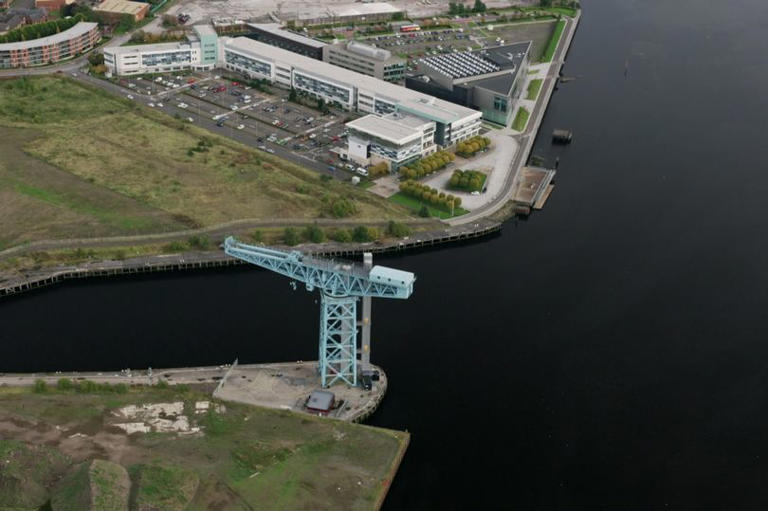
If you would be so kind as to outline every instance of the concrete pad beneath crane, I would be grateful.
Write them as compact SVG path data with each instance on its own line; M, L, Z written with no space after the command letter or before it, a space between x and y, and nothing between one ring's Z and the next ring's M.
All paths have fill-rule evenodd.
M312 392L321 388L316 362L293 362L266 364L238 365L231 368L215 392L214 397L224 400L307 413L305 403ZM380 379L374 382L370 391L340 383L326 389L335 394L335 402L339 405L330 411L328 417L349 421L360 421L373 413L384 396L387 386L386 374L379 367L372 366L374 370L379 370Z

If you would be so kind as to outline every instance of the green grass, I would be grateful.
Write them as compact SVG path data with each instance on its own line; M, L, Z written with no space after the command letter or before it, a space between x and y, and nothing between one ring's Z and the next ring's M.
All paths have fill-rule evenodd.
M451 215L450 211L446 211L433 205L427 204L422 201L401 192L399 192L389 197L389 200L395 203L399 204L408 208L415 213L418 213L425 204L429 210L431 216L436 217L441 219L445 219L463 215L470 212L460 207L454 209L454 214Z
M531 100L536 100L543 82L543 79L532 79L529 83L527 90L527 94L526 99Z
M50 76L0 81L0 231L4 245L41 239L154 233L216 224L244 218L277 219L311 219L329 216L330 204L344 197L356 204L352 218L406 219L408 211L349 183L322 181L315 172L117 97L63 77ZM194 150L203 139L210 143L201 151Z
M0 444L0 477L4 484L15 481L17 490L10 492L7 484L0 493L0 508L15 507L38 509L52 495L57 509L87 509L88 498L96 509L117 509L130 490L132 509L194 510L215 509L371 509L391 482L393 464L407 444L408 434L290 412L226 402L224 410L196 416L193 412L196 400L210 400L210 394L190 388L133 387L125 394L97 392L86 394L49 388L47 392L35 395L30 388L0 387L0 423L12 420L18 427L5 432ZM202 427L202 435L177 436L171 433L136 434L102 443L96 439L104 433L115 435L113 410L124 405L180 401L193 424ZM46 446L31 446L20 441L31 430L46 438ZM93 457L122 460L129 467L126 474L121 466L103 460L92 463ZM72 452L85 463L78 465L61 452ZM72 432L85 432L85 437L72 437ZM57 430L56 425L66 425L67 430Z
M559 41L566 24L566 20L560 20L556 24L552 35L547 46L543 55L542 54L541 62L551 62L552 59L558 46Z
M525 128L529 118L530 114L524 107L520 107L512 123L512 129L522 132Z

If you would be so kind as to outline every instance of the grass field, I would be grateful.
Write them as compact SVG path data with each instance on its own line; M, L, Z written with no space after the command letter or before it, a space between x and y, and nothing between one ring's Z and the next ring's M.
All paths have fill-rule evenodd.
M551 62L558 45L561 36L566 24L566 20L559 20L555 26L552 35L546 48L541 58L541 62Z
M540 89L542 85L543 81L542 79L534 79L529 82L527 90L526 100L533 100L537 99Z
M130 509L196 510L211 509L229 510L326 509L371 510L391 481L393 464L407 444L408 434L299 414L226 402L223 409L195 414L195 402L210 400L209 394L190 388L135 387L124 394L100 391L86 393L51 389L39 394L28 388L4 387L0 391L0 479L7 491L0 492L0 507L38 509L52 497L57 509L85 509L84 502L101 502L99 509L121 509L117 504L130 493ZM189 435L156 432L125 434L115 427L115 410L126 405L183 402L183 413L202 433ZM94 459L112 461L93 463Z
M520 107L511 125L512 129L522 132L525 128L527 124L530 113L524 107Z
M354 203L356 212L351 218L406 218L407 210L346 183L322 181L316 173L164 115L58 76L0 81L0 249L31 240L76 237L90 237L161 232L209 225L242 218L313 218L331 216L331 204L344 198Z
M426 205L429 210L431 216L436 218L445 219L463 215L470 212L460 207L454 209L454 214L443 210L432 205L427 204L413 197L407 195L401 192L397 192L397 193L389 197L389 200L397 204L399 204L407 208L416 214L421 210L422 206Z

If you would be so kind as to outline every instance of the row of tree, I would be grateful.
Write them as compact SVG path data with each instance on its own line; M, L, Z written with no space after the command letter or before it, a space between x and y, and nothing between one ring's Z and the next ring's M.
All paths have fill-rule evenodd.
M438 190L412 180L408 180L400 184L400 191L406 195L410 196L447 211L451 211L461 205L461 199L451 194L447 194Z
M473 170L455 170L450 180L449 184L450 188L469 191L480 191L485 183L486 175L481 172Z
M67 19L54 20L36 24L26 25L20 28L12 30L5 34L0 36L0 43L8 43L32 40L53 35L64 31L72 27L79 22L84 20L84 16L75 16Z
M474 13L481 13L486 11L487 7L483 1L479 0L475 0L474 4L471 8L466 5L462 2L449 2L449 15L462 15Z
M490 146L491 140L488 138L479 135L458 143L456 149L456 153L463 157L471 157L477 152L485 149Z
M419 179L445 167L449 163L455 160L455 155L447 151L439 151L427 157L407 166L404 166L399 169L400 174L407 179Z

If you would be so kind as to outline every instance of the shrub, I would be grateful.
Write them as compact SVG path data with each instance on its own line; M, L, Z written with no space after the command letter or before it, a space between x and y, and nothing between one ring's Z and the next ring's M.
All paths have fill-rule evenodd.
M118 393L119 394L124 394L128 392L128 387L126 384L122 383L117 383L113 388L114 392Z
M189 237L188 242L191 247L203 250L208 248L210 244L209 236L203 235Z
M258 230L256 230L251 233L251 237L253 241L258 243L263 241L263 236L262 231Z
M402 237L410 235L411 229L407 225L391 220L388 224L387 229L387 233L392 236L398 237Z
M339 218L343 218L351 216L356 213L357 209L352 201L343 197L338 199L334 200L331 206L331 213L334 217Z
M331 236L334 241L342 243L346 243L350 242L352 238L348 230L344 229L339 229L334 231Z
M47 385L45 381L41 379L37 379L34 381L33 388L33 392L36 393L44 393L48 391Z
M430 217L430 213L429 209L426 205L422 205L422 206L419 211L419 216L425 218L426 218Z
M325 239L325 232L315 224L314 225L308 226L304 229L303 236L305 239L313 243L322 243Z
M364 226L358 226L353 229L352 235L352 239L356 242L369 242L374 239L372 235L374 233L370 229Z
M72 380L68 378L62 378L57 381L57 389L62 391L71 390L74 386Z
M300 241L298 233L295 229L291 227L287 227L284 231L284 241L286 245L292 246L297 245Z

